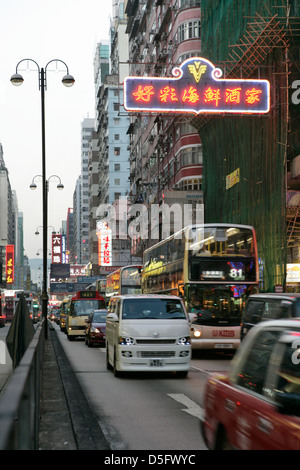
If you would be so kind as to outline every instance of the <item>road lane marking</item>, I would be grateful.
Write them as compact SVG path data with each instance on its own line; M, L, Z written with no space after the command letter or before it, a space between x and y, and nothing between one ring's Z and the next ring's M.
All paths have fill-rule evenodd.
M184 408L181 410L199 419L202 419L204 414L204 409L197 404L186 396L187 395L181 394L166 394L169 396L173 399L183 404L186 408Z

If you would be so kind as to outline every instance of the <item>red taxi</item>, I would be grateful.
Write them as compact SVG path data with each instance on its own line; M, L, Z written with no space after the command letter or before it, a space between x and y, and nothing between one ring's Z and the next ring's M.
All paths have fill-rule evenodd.
M204 415L201 424L202 435L208 448L214 450L227 449L250 450L300 450L300 320L276 320L261 323L253 328L242 343L233 360L231 371L226 375L212 374L207 381L204 403Z

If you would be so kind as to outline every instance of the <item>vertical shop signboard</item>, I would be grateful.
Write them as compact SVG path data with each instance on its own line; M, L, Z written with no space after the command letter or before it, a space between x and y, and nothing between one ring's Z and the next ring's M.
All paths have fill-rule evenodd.
M6 281L7 285L11 285L14 281L14 245L6 245Z

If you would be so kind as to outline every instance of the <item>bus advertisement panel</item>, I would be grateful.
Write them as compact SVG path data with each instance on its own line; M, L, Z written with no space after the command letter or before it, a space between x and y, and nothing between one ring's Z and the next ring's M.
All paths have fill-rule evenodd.
M66 313L66 326L65 326L68 339L73 340L78 336L84 337L85 333L86 323L85 321L94 310L99 309L104 309L106 308L104 296L100 296L99 292L95 291L84 291L79 291L73 296L69 300L67 304Z
M107 276L106 281L106 296L109 298L114 295L135 294L141 294L141 276L142 266L138 265L132 265L128 266L122 267Z
M142 287L143 293L161 293L178 295L183 298L188 312L195 315L191 328L192 349L199 349L236 349L240 343L240 327L241 317L248 295L258 292L259 280L257 247L255 231L253 227L243 225L223 224L206 224L204 225L190 226L148 249L144 253L142 280Z

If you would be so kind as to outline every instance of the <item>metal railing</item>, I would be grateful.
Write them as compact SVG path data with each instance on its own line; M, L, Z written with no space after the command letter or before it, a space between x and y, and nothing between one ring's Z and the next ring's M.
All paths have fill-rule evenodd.
M40 403L43 353L44 349L44 321L37 328L33 338L22 358L19 364L14 371L0 397L0 450L34 450L38 449L39 435Z

